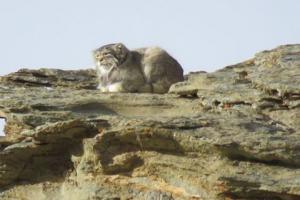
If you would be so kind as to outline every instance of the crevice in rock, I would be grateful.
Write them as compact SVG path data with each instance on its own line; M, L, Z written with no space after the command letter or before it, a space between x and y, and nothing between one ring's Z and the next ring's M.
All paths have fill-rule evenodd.
M104 114L115 115L116 113L115 111L100 103L94 102L89 103L76 105L71 106L70 109L70 110L76 114L81 115L91 115L95 114L96 116L100 114Z
M52 183L56 182L60 182L64 180L70 170L74 170L73 164L71 160L71 156L73 155L74 151L82 152L81 139L73 141L67 140L61 140L56 143L51 143L44 145L38 145L38 148L34 149L24 149L21 151L13 151L14 156L18 158L18 165L16 165L9 160L5 161L3 156L1 154L2 162L7 162L5 171L6 171L5 177L0 177L4 180L0 180L1 191L9 190L17 185L21 186L24 185L40 183L45 182Z
M252 104L244 101L234 101L236 102L232 102L222 103L221 106L226 109L226 108L230 108L234 106L240 106L238 105L243 106L252 106Z
M221 102L217 100L214 100L212 103L213 105L217 107L218 106L222 103Z
M65 177L66 172L73 168L73 164L71 160L72 155L82 156L82 143L83 139L93 137L97 134L96 126L77 120L72 121L53 123L50 127L45 125L35 129L36 133L28 133L27 138L17 142L15 141L11 144L5 144L12 142L6 141L1 142L5 148L1 148L0 154L0 158L2 166L1 170L4 172L0 178L0 185L3 186L10 184L14 181L18 184L22 184L22 182L37 183L48 181L58 181ZM14 160L18 160L18 165L15 164Z
M34 144L31 142L21 142L28 144L28 148L24 148L20 151L14 149L10 150L10 154L13 154L18 160L18 165L16 165L7 157L5 157L5 153L1 153L2 162L5 163L6 179L5 177L1 177L3 180L0 179L0 184L5 190L10 188L14 185L31 184L45 182L58 182L64 179L64 178L70 170L74 170L73 162L71 160L72 155L82 156L83 152L82 147L82 139L76 139L72 140L66 139L58 139L55 143L41 144ZM36 148L31 148L32 146L36 146ZM21 147L21 143L17 144ZM15 184L11 185L12 181Z
M31 157L27 161L24 165L17 178L15 182L24 182L37 183L47 181L55 181L63 178L67 171L73 168L73 164L71 160L72 149L75 148L82 149L81 140L75 141L62 140L54 144L48 144L40 145L39 151L33 153ZM82 151L81 149L76 151ZM34 174L34 176L31 175Z
M143 130L130 131L128 130L123 132L113 131L104 132L98 137L97 142L94 147L95 152L99 155L99 160L102 166L102 168L105 174L116 174L122 172L129 172L138 167L142 165L144 161L139 157L138 152L147 151L155 151L164 154L176 155L179 156L184 154L184 151L180 145L180 144L170 137L168 137L166 133L161 135L160 133L155 131L147 133L147 131Z
M18 79L17 79L13 81L17 83L15 84L20 84L28 86L37 87L45 86L47 87L51 87L52 85L52 84L46 81L44 82L36 82L28 80Z
M47 78L51 76L46 75L46 74L39 71L32 71L31 74L35 77L43 78ZM50 78L56 79L55 76L53 76ZM26 73L23 74L28 75Z
M279 193L279 192L268 191L263 189L260 189L261 185L257 183L244 181L240 180L237 180L231 177L223 177L219 180L223 180L228 188L228 190L222 193L221 192L221 196L224 196L231 199L246 199L253 200L257 199L274 200L299 200L300 196L298 195L290 194L283 192Z
M59 110L58 107L48 105L44 104L34 104L36 105L31 105L31 108L35 110L42 111L54 111Z
M274 159L268 158L263 159L257 158L255 156L250 153L245 151L246 150L241 149L239 145L235 143L230 143L232 144L224 145L216 145L218 150L220 151L222 155L234 161L246 161L254 163L259 163L272 166L281 166L287 168L293 169L297 169L300 168L300 167L299 163L296 163L290 160L286 160L273 158Z
M299 106L293 106L292 107L291 102L299 101L300 99L300 93L295 92L291 91L282 91L278 89L274 89L265 87L265 86L253 83L253 88L259 90L263 92L267 95L269 95L269 96L261 98L259 101L259 103L258 107L263 110L266 109L270 111L281 110L287 110L296 108Z
M282 104L283 103L283 99L282 98L274 97L266 97L259 100L261 101L265 101L272 102L278 104Z
M289 93L285 94L284 98L290 100L300 100L300 93Z
M280 92L276 89L271 89L267 90L267 92L269 95L276 96L280 96Z

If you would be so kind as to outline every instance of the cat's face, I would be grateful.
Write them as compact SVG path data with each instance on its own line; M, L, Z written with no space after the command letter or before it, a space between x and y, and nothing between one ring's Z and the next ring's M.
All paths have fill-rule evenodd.
M117 67L121 65L125 62L130 51L121 43L118 43L114 44L109 44L101 47L93 51L93 55L96 63L98 67L104 67L106 68Z

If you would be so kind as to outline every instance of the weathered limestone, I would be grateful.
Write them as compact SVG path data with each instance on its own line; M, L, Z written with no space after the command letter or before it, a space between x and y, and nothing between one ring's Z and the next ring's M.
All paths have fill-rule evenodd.
M97 83L93 70L64 71L51 69L31 70L22 70L0 78L0 116L6 119L6 136L0 138L0 198L5 199L77 199L81 200L92 199L165 199L196 199L269 199L292 200L300 200L300 45L288 45L259 53L252 59L212 73L199 72L189 74L186 81L173 85L167 95L152 94L102 93L95 89Z

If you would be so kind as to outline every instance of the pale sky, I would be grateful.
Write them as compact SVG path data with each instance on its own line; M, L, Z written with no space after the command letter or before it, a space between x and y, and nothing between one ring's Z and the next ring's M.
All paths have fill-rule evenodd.
M0 136L4 135L3 131L4 133L4 126L5 122L4 119L0 119Z
M45 67L67 69L76 69L93 67L93 61L91 55L92 50L102 45L117 42L122 42L130 48L136 48L148 46L161 46L177 59L184 68L185 72L202 70L211 71L251 58L258 51L270 49L283 44L300 42L300 0L294 0L153 0L149 1L135 0L9 0L0 2L0 76L24 67L29 68L36 68Z
M90 51L106 43L122 42L130 48L159 45L170 52L182 65L186 72L200 70L213 71L219 68L242 61L251 57L258 51L273 48L279 45L289 43L298 43L300 39L300 0L154 0L148 1L134 0L23 0L3 0L0 4L0 76L24 67L31 68L50 67L68 69L75 69L93 67L93 62Z

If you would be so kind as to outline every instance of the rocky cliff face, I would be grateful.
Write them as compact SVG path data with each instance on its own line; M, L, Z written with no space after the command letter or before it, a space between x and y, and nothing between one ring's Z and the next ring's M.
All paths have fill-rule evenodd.
M57 199L71 200L126 199L166 200L177 199L208 199L264 199L293 200L300 199L300 45L289 45L259 53L251 60L211 73L202 72L189 74L186 81L172 86L168 94L135 94L101 93L95 89L97 84L94 70L67 71L50 69L30 70L24 69L0 78L0 117L6 118L5 137L0 138L0 196L2 200L13 199L48 200Z

